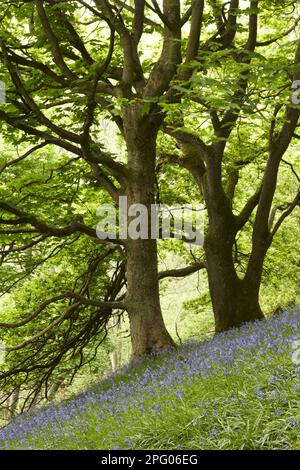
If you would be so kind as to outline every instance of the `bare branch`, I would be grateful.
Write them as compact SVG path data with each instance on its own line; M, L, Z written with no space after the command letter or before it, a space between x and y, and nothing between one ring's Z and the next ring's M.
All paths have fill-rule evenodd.
M32 58L29 59L26 57L21 56L14 52L11 48L7 48L7 51L10 61L16 63L16 64L25 66L30 68L39 70L54 81L59 83L64 86L68 81L62 76L58 75L46 65ZM0 52L0 58L3 59L4 57L3 53Z
M16 351L24 348L30 344L34 343L37 340L46 334L52 331L54 327L58 326L61 323L70 316L71 313L79 307L80 303L81 302L78 302L68 307L67 308L62 315L61 315L52 322L45 328L27 340L24 341L14 346L6 346L6 350L7 352Z
M80 143L80 137L76 134L59 127L48 119L42 112L28 92L25 87L23 83L19 72L16 66L13 65L10 61L5 44L2 40L0 43L1 44L6 64L16 88L23 100L26 106L34 113L41 123L45 124L48 128L62 138L70 141L76 143Z
M63 26L67 29L70 34L70 41L73 47L79 51L80 52L83 59L89 67L91 65L95 62L94 60L90 55L85 46L83 41L70 21L69 21L67 16L63 10L56 8L55 10L55 14L61 19Z
M263 47L268 46L287 36L296 29L296 28L300 21L300 17L298 17L292 27L285 32L281 34L275 38L270 39L265 41L257 41L256 43L256 47Z
M138 44L140 40L143 33L143 29L145 18L145 0L135 0L134 3L134 18L133 23L132 34L136 43L137 44Z
M70 70L64 60L59 43L59 42L52 29L50 23L43 5L43 0L35 0L35 4L40 18L41 23L43 27L52 49L53 57L54 61L61 70L62 72L67 78L72 80L77 78L76 74Z
M163 4L164 8L163 15L168 18L168 22L171 26L171 30L167 25L164 29L164 39L162 51L158 61L151 71L148 81L145 87L144 96L161 96L168 88L171 80L176 72L177 67L181 62L181 29L180 6L180 0L164 0Z
M155 30L160 31L162 30L162 26L146 16L144 18L144 23L154 28ZM126 10L132 13L135 13L135 9L131 6L125 3L121 0L114 0L115 4L119 6L119 7L123 6ZM137 4L139 1L140 0L136 0Z
M126 302L124 301L100 301L86 298L81 295L74 292L66 292L65 294L67 298L71 298L76 300L80 302L80 304L85 305L87 305L101 308L116 309L125 310L126 308Z
M192 265L179 269L173 269L164 271L159 273L158 276L159 280L160 280L171 277L175 278L184 277L194 274L194 273L200 271L198 270L206 269L207 267L205 262L200 262L196 263L193 263Z
M289 204L288 204L286 209L279 218L274 227L271 233L270 238L270 243L269 241L270 245L272 241L277 232L280 228L283 223L286 219L294 210L297 206L300 206L300 189L293 201ZM275 219L275 215L274 213L274 217Z
M35 146L28 151L24 154L15 159L8 162L4 163L0 169L0 174L4 172L5 169L18 163L19 163L38 150L44 147L49 144L48 142L44 142Z
M123 50L123 65L122 86L123 84L122 91L125 96L131 96L131 87L134 85L139 87L144 85L144 77L137 49L137 44L134 40L130 32L126 26L121 15L121 11L124 9L125 1L115 13L110 3L106 0L95 0L98 7L110 23L112 28L115 28L120 36Z
M248 221L256 206L258 205L262 189L262 185L260 185L260 186L250 199L247 202L242 210L238 216L236 216L236 222L238 230L241 230Z
M295 169L294 170L294 166L289 162L282 158L281 161L285 164L289 166L292 172L296 178L299 183L300 183L300 178Z
M193 2L191 14L191 24L189 37L187 50L186 55L186 63L188 63L196 58L199 50L200 38L203 18L204 4L204 0L194 0Z
M36 310L21 321L20 322L8 323L0 323L0 328L10 329L14 329L19 328L29 323L33 320L50 305L54 303L56 303L67 298L70 298L65 294L61 294L47 300L40 305Z

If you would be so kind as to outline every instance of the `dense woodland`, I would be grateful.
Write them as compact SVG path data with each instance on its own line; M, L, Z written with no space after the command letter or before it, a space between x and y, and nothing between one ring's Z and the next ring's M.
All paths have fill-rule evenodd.
M299 236L300 66L300 3L289 0L148 0L2 0L0 6L0 80L5 86L5 102L0 104L0 267L1 285L0 338L6 347L6 361L0 367L1 398L3 409L9 408L10 415L54 396L63 382L68 384L79 374L102 374L106 367L106 355L119 348L116 332L124 327L130 340L132 357L136 358L176 346L179 338L168 330L166 323L175 321L175 307L162 308L169 283L175 291L174 304L183 302L175 288L183 281L186 295L182 307L185 316L184 331L176 331L187 338L204 332L207 315L217 333L236 328L297 304L299 300ZM101 240L97 237L97 207L106 204L118 205L120 196L126 196L129 204L142 204L150 210L153 203L169 205L202 204L205 209L204 247L195 246L184 240L125 239Z

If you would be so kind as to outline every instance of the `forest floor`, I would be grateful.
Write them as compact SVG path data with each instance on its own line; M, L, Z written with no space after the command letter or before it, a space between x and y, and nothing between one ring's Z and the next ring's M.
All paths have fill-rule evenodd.
M112 377L73 399L58 404L54 403L42 408L32 410L16 418L0 432L0 449L196 449L300 449L300 354L299 350L300 328L300 313L284 313L264 321L245 325L241 329L219 334L210 340L189 342L178 348L128 366Z

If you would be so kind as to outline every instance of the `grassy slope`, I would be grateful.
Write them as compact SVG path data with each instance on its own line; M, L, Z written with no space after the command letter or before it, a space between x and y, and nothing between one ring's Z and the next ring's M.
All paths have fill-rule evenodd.
M286 313L266 321L243 326L240 330L232 330L207 341L187 343L176 351L171 351L141 362L125 369L118 375L79 396L74 400L32 411L21 416L0 432L0 448L27 449L181 449L300 449L299 361L296 353L292 356L295 341L300 339L300 313Z

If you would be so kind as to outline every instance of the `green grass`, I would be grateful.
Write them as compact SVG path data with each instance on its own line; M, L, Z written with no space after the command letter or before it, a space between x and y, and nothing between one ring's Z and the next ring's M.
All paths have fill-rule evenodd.
M168 352L125 369L121 373L72 400L30 412L18 418L0 433L0 448L22 449L203 449L300 449L299 364L292 360L291 354L300 332L300 315L290 313L222 334L209 341L185 345L177 350Z

